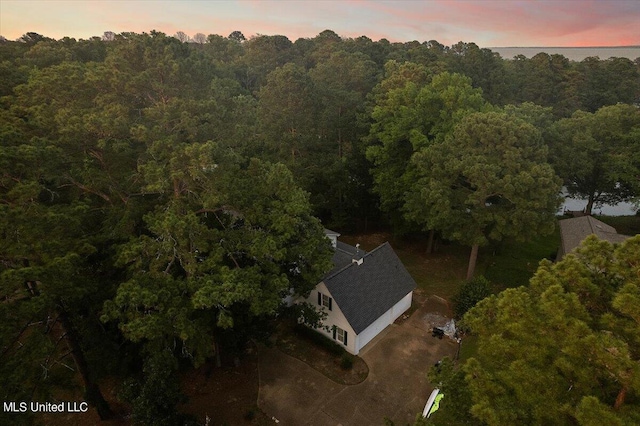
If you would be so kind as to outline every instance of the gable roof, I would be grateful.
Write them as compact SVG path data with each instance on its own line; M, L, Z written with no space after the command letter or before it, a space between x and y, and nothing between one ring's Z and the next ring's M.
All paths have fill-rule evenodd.
M335 268L329 273L323 281L337 304L356 334L360 333L409 293L417 287L415 282L391 247L388 242L367 253L359 250L363 255L361 264L354 263L350 255L347 263L339 269L337 263ZM355 254L356 248L338 241L335 257L343 264L346 258L345 253Z
M329 230L331 229L324 228L324 232L328 237L331 236L339 237L341 234L335 231Z
M575 248L579 246L582 241L589 235L594 234L599 238L614 243L620 243L630 237L622 234L618 234L615 228L591 216L584 216L574 218L559 220L561 242L561 246L556 260L560 260L566 254L570 252Z
M332 270L326 275L327 277L331 276L350 264L352 264L354 259L360 259L367 253L363 250L344 243L338 240L335 250L334 248L333 262L334 266Z

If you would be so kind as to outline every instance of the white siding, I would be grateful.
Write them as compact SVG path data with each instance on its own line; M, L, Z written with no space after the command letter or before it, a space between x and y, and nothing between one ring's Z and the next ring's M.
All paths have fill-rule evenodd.
M391 324L406 311L411 307L412 291L402 299L359 334L357 340L354 354L358 354L361 349L387 327Z
M333 333L332 328L334 325L341 328L347 332L347 346L343 345L342 342L335 341L344 347L349 353L356 354L356 336L341 310L334 299L332 302L332 310L330 311L325 307L318 306L318 292L327 295L333 299L333 298L323 282L316 286L316 288L310 293L309 297L303 300L317 308L322 308L327 314L327 316L323 323L330 329L329 330L319 329L316 330L326 335L329 338L333 340Z
M305 301L315 307L323 309L327 313L327 317L324 321L324 325L328 327L329 331L322 329L316 330L333 340L333 333L332 328L334 325L341 328L347 332L347 346L343 345L348 352L352 354L357 355L362 348L399 317L410 308L412 299L412 291L408 294L358 335L356 335L349 323L337 304L335 300L332 300L332 311L318 305L318 292L333 298L324 283L319 283L306 299L299 299ZM337 341L336 343L343 344Z

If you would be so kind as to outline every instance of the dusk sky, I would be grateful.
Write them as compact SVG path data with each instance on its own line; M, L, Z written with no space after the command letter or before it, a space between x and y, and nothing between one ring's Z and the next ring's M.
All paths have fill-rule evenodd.
M322 1L283 0L277 1L223 1L81 0L67 1L45 0L0 0L0 35L13 40L30 31L57 39L67 36L79 39L102 35L104 31L123 32L148 32L154 29L172 35L181 30L191 36L196 33L227 35L238 29L248 38L255 34L284 35L293 41L300 37L311 38L328 28L345 38L365 35L374 40L385 38L392 42L436 40L448 46L459 41L474 42L482 47L513 46L619 46L640 45L640 0L602 1L565 0L533 1L486 0L466 1L425 0L401 1L344 0Z

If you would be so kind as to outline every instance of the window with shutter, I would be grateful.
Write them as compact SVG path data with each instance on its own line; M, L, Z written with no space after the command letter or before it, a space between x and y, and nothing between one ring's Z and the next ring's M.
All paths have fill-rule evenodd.
M334 332L334 339L338 341L339 341L345 345L347 345L347 331L342 329L338 327L335 327Z
M330 310L332 310L332 298L327 295L318 292L319 296L318 304L322 306L326 307Z

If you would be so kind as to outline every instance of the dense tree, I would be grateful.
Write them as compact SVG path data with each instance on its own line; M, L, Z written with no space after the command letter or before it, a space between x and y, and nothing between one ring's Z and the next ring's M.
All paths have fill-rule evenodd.
M631 109L619 105L591 115L583 113L552 127L553 117L568 116L581 105L590 112L607 103L631 102L637 94L637 62L591 59L578 64L556 55L502 62L492 52L464 42L449 48L435 41L398 43L361 37L348 40L329 30L292 43L284 36L257 36L247 41L242 34L195 36L197 43L185 43L159 32L106 34L83 41L67 37L57 41L29 32L18 41L0 41L0 379L5 398L46 399L82 379L88 399L101 404L97 384L104 374L131 373L128 362L146 366L133 389L142 398L131 397L138 418L152 422L161 407L171 412L179 398L163 377L175 373L175 357L184 356L198 362L216 349L211 346L229 336L245 340L252 323L271 315L280 298L291 287L304 294L325 268L326 242L313 213L342 226L385 212L399 231L414 231L426 225L426 206L423 196L416 184L426 187L425 151L438 144L445 152L466 151L472 140L484 140L469 123L456 134L453 129L472 112L490 110L481 93L496 103L534 101L504 108L511 124L499 117L489 134L514 131L525 142L538 138L520 119L535 126L556 152L554 164L569 179L575 171L562 163L571 156L588 166L582 152L598 152L585 142L595 140L614 145L620 154L607 163L607 178L621 184L614 189L637 193L638 134ZM536 227L537 218L516 215L485 230L488 239L503 228ZM510 203L492 193L477 210L502 211ZM539 170L543 187L549 187L543 167ZM462 179L455 184L483 192ZM559 141L578 140L560 148ZM429 161L442 165L436 154Z
M567 117L581 105L578 97L580 80L580 76L567 58L557 54L551 55L542 52L529 59L521 55L506 63L507 71L512 86L510 92L511 102L529 102L546 107L553 107L555 117Z
M290 174L282 165L269 166L254 160L245 171L228 165L212 155L215 147L205 144L201 146L185 146L184 150L167 152L172 158L167 163L156 153L157 162L144 167L149 190L168 194L166 205L144 216L150 235L145 234L133 238L120 249L119 262L130 269L130 279L119 287L115 299L105 304L105 319L116 320L127 337L158 348L171 347L175 339L179 339L182 352L199 363L212 353L211 339L216 327L232 328L236 311L245 309L255 316L273 314L291 289L301 294L307 294L329 267L329 249L319 222L310 216L310 209L304 193L296 189Z
M242 43L244 54L241 59L238 77L245 88L251 91L257 90L265 82L267 75L277 68L282 66L291 61L293 51L291 42L287 37L280 35L273 36L257 35Z
M229 34L228 39L238 43L241 43L247 40L243 33L239 31L233 31L233 32Z
M532 125L502 113L492 112L488 113L475 113L465 117L443 141L423 148L413 156L412 161L416 169L416 183L409 191L405 211L409 218L427 229L438 229L445 237L472 246L467 276L469 280L473 275L479 246L508 237L524 240L538 234L552 231L556 212L559 205L560 182L547 162L547 150L542 142L540 134Z
M577 112L570 118L559 121L555 129L556 134L551 142L552 160L557 172L563 179L570 195L587 200L586 211L589 215L594 207L603 204L616 204L630 199L640 194L640 184L638 178L640 174L640 160L638 156L640 149L640 112L636 107L620 104L601 108L595 113Z
M206 52L213 60L219 63L223 63L229 65L235 62L242 53L242 46L238 43L234 41L215 34L211 34L207 36L207 41Z
M289 164L293 164L309 157L314 146L317 146L318 134L316 119L317 109L312 81L303 67L290 63L275 70L268 76L267 81L258 94L258 131L262 139L269 149L277 154L276 158Z
M79 331L82 325L95 321L94 311L108 294L100 275L100 265L93 256L97 253L94 216L90 210L91 202L79 188L69 184L69 180L60 173L69 167L66 156L62 154L64 147L51 141L56 129L42 129L38 136L20 120L5 115L2 122L3 142L0 152L1 175L0 182L0 235L3 241L0 257L0 296L4 300L0 312L3 325L0 331L2 367L0 373L6 398L32 399L36 396L47 398L57 384L72 382L65 367L72 368L67 363L74 365L83 381L87 401L97 408L102 419L110 416L110 410L98 388L95 375L87 361L87 348ZM46 118L41 123L52 125Z
M458 74L443 73L432 78L428 84L424 85L423 81L428 78L426 68L408 63L399 66L390 62L387 71L391 73L379 84L380 88L374 89L376 94L375 103L371 116L373 120L369 137L371 146L367 150L367 156L373 164L372 171L375 184L374 189L380 196L382 210L390 214L391 221L398 231L406 224L407 216L401 215L406 202L406 194L415 182L414 167L410 160L414 153L431 144L442 141L460 119L471 112L485 108L485 103L479 89L472 89L470 79Z
M358 125L358 115L363 113L364 99L377 81L377 72L375 64L366 56L360 53L351 54L344 51L337 51L326 61L319 64L308 73L313 83L314 97L317 103L317 114L316 123L319 142L323 147L322 154L318 153L314 156L318 174L315 184L307 189L316 195L313 200L317 210L323 212L325 217L331 216L332 226L349 221L347 216L358 209L358 193L363 191L359 183L368 172L363 170L359 177L356 169L352 164L359 161L363 154L355 148L366 130Z
M66 372L75 367L84 383L87 401L104 416L110 414L95 381L115 352L102 351L118 336L110 323L101 327L95 319L112 320L126 338L139 343L133 356L146 358L148 364L165 351L200 362L213 352L212 343L217 330L262 315L273 315L283 296L293 290L304 294L314 286L329 264L330 250L319 222L311 216L307 195L298 188L286 167L244 158L255 126L255 103L222 67L206 69L206 50L193 48L161 33L120 35L108 44L104 62L76 62L68 60L32 69L26 84L11 88L13 94L1 111L3 145L0 150L0 233L2 240L0 271L2 366L0 373L7 398L47 398L76 379ZM157 369L150 367L140 389L160 392L171 400L172 389L154 389ZM153 400L134 400L137 411L145 410ZM68 39L60 48L77 44ZM42 40L31 49L49 44ZM35 59L43 52L33 49Z
M640 70L632 61L626 58L612 58L605 60L600 60L596 57L591 57L583 60L578 66L582 80L579 89L581 101L581 109L592 113L604 106L613 105L619 102L630 104L637 100L640 95Z
M634 237L616 247L591 235L576 252L554 265L547 261L543 261L528 287L510 289L482 301L465 316L465 322L479 338L478 354L465 364L466 379L473 401L471 412L476 418L488 424L636 424L640 421L638 395L640 391L640 280L640 237Z
M482 89L485 99L492 104L501 105L505 104L509 96L505 82L506 78L505 66L499 55L486 48L480 48L474 43L465 43L461 42L452 46L448 52L447 59L450 64L449 71L465 75L471 79L474 87Z
M25 43L28 45L34 45L40 42L47 41L54 41L54 40L48 37L42 35L35 32L27 32L18 39L18 41Z

